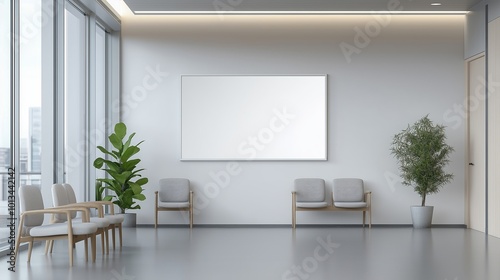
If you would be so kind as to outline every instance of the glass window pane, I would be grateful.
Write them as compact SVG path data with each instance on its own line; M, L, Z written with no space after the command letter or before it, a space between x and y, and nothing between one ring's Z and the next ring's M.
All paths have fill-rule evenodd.
M96 88L96 93L95 115L96 122L95 126L96 130L95 137L95 147L100 146L106 146L106 73L107 54L106 39L107 34L101 26L97 25L96 28ZM96 178L105 178L105 172L101 170L96 170ZM102 153L96 148L96 155L101 156Z
M41 84L41 30L42 26L41 17L41 0L24 0L20 2L20 83L19 87L20 93L20 125L19 129L20 133L20 156L19 168L21 184L34 184L39 185L41 181Z
M64 152L65 182L72 184L75 190L78 201L83 201L85 192L85 155L86 151L85 132L85 127L86 81L86 18L84 14L68 3L65 12L65 23L64 28L65 36L64 49L65 53L64 72L65 78L64 101Z
M0 247L4 247L9 236L9 229L6 227L8 215L8 177L7 172L10 165L10 140L12 137L10 128L11 118L11 112L10 108L11 100L10 96L11 92L10 81L10 10L10 1L0 1Z

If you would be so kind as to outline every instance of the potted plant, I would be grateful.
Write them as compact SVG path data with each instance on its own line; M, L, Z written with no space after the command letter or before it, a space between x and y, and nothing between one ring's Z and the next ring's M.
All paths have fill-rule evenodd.
M433 206L426 206L426 197L431 194L438 193L442 187L453 179L453 174L446 173L444 169L449 162L449 157L454 149L446 143L445 126L439 125L434 125L427 115L415 123L394 136L391 148L392 153L398 161L402 179L402 184L408 186L413 186L415 191L421 196L421 206L411 206L412 221L415 228L419 228L430 227L432 220Z
M107 155L107 158L98 157L93 164L95 168L106 171L109 176L108 178L100 178L96 180L96 199L100 200L111 201L120 208L121 213L124 215L127 209L141 209L140 205L136 204L135 200L144 201L146 198L141 187L148 183L148 179L141 176L140 172L144 170L136 167L142 160L131 158L140 151L139 145L144 141L132 145L132 140L136 133L130 134L126 139L127 129L125 124L120 122L115 125L114 132L108 138L113 148L109 151L101 146L96 147L104 154ZM135 213L127 213L123 226L135 226ZM102 194L106 188L113 193L102 197Z

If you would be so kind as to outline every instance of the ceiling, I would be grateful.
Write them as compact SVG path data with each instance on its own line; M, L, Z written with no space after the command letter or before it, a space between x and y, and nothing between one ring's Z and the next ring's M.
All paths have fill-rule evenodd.
M408 12L417 11L432 11L436 12L449 11L467 11L481 0L123 0L134 13L173 13L206 12L210 13L233 12L239 13L254 12L270 13L275 12L309 12L313 11L320 12L335 12L342 11L346 12L375 11L385 11L389 12L399 10ZM430 4L434 2L441 2L442 6L434 6Z

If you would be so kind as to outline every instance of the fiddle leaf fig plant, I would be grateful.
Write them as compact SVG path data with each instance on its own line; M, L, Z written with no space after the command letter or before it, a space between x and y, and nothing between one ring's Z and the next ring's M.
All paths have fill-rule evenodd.
M444 169L446 165L450 162L449 156L455 150L446 143L445 126L441 125L434 125L427 115L415 123L394 136L391 148L391 152L399 162L402 180L402 184L408 186L413 186L415 191L419 194L422 200L420 206L425 206L427 195L439 192L442 186L450 182L453 178L453 174L446 173Z
M142 160L133 158L140 150L139 146L143 141L136 144L132 144L132 140L136 133L131 134L126 138L127 132L127 128L125 124L121 122L115 125L114 132L108 138L113 148L109 151L101 146L96 147L108 158L98 157L93 164L95 168L106 171L109 176L108 178L100 178L96 180L96 200L112 201L121 209L121 213L125 213L126 209L141 209L140 205L136 204L136 200L143 201L146 199L142 187L148 183L148 178L144 177L139 173L145 169L138 169L137 166ZM105 189L111 190L112 194L101 197Z

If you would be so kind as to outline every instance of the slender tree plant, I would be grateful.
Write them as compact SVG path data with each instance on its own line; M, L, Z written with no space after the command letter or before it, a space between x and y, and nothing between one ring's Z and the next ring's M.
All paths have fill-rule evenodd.
M450 162L449 157L454 149L446 143L445 126L439 125L434 125L427 115L412 125L394 136L391 148L391 152L399 162L399 167L403 181L402 184L408 186L413 186L415 191L422 197L421 206L425 206L427 195L439 192L442 186L450 182L453 178L453 174L446 173L444 169L446 165Z

